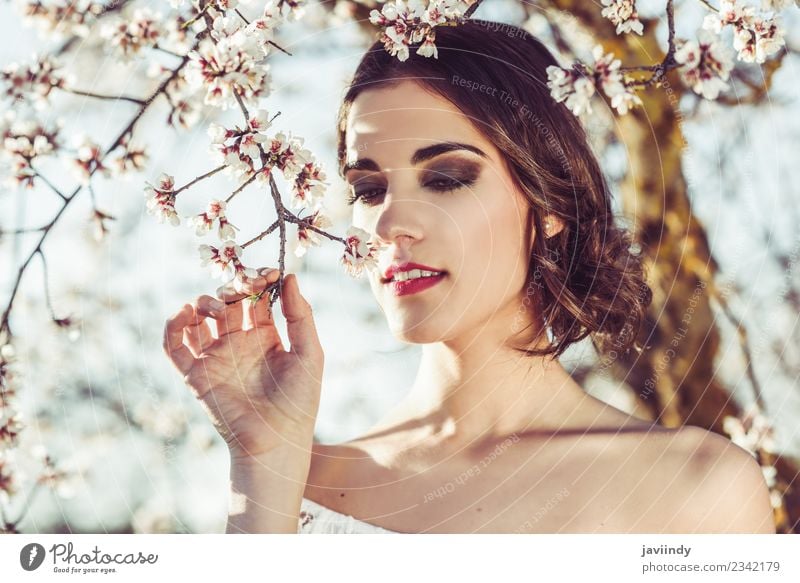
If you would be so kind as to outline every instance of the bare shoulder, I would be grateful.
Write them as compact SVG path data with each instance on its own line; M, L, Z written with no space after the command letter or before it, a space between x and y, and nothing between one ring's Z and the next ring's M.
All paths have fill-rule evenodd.
M677 431L672 447L672 459L677 465L674 469L681 478L677 494L685 500L674 520L675 525L681 532L704 533L775 533L774 519L768 488L760 465L754 456L725 437L699 427L685 426Z

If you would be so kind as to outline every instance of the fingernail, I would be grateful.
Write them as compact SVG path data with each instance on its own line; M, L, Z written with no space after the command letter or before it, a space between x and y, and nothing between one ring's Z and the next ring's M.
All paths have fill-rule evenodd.
M224 309L225 305L226 304L222 301L215 299L211 299L210 304L211 308L215 310L220 310Z
M272 270L273 272L273 268L263 268L257 272L261 275L268 275Z

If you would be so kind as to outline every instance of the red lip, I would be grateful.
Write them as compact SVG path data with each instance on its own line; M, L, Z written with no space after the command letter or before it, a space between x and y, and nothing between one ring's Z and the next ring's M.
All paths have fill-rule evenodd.
M407 262L399 264L392 265L384 271L381 283L389 283L396 273L404 271L409 271L415 269L425 270L426 271L443 272L445 271L436 268L412 262Z
M424 277L402 281L391 281L387 284L392 294L396 296L404 296L420 292L435 285L441 281L447 276L444 272L439 275Z

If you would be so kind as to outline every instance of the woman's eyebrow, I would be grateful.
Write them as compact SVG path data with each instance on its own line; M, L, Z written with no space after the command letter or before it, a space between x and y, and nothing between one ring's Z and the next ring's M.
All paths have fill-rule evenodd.
M416 150L411 159L412 166L420 163L445 153L458 150L465 150L470 151L484 158L488 158L487 154L478 148L468 144L456 142L442 142ZM380 166L373 160L369 158L363 158L343 165L342 176L351 170L365 170L380 171Z

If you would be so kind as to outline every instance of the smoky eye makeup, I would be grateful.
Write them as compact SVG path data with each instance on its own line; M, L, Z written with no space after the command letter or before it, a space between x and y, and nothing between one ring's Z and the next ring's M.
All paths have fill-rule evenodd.
M420 175L420 183L422 187L437 181L454 181L466 184L470 184L475 182L480 174L481 168L479 163L468 161L451 160L443 163L436 163L424 169Z
M459 188L472 186L477 180L480 174L482 167L480 163L463 159L452 158L435 161L419 172L419 186L432 191L442 193L453 191ZM376 204L377 200L385 190L386 186L385 181L379 173L356 178L351 184L346 197L347 203L351 205L358 201L368 205Z

